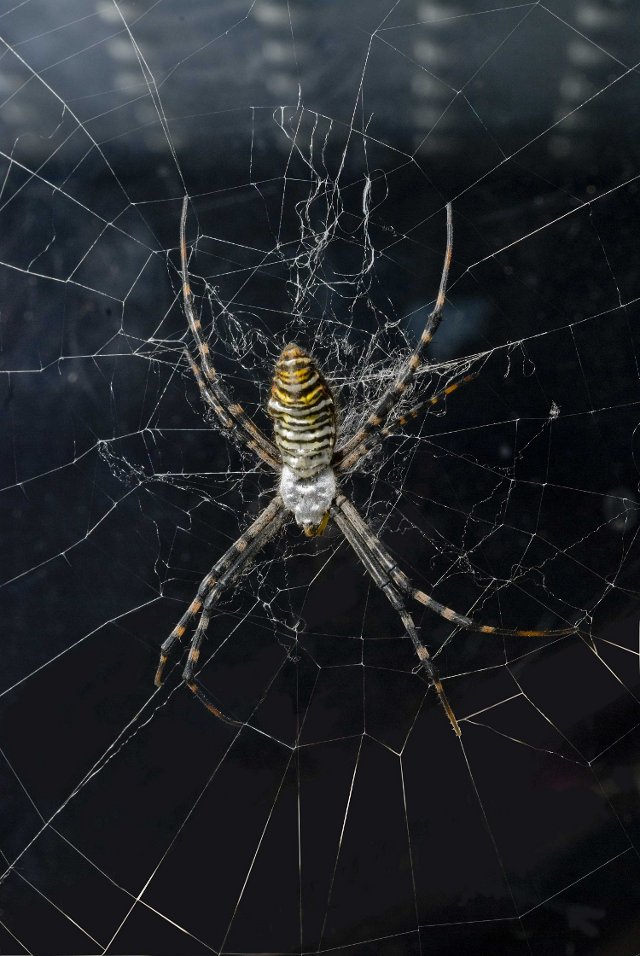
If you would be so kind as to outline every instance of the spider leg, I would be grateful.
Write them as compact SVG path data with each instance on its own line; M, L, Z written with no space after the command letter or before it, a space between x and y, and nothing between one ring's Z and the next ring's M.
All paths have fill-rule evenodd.
M472 373L445 387L417 404L386 426L367 435L359 446L347 455L341 458L338 464L333 464L336 472L348 472L366 455L380 445L386 437L396 433L400 428L404 426L463 386L476 379L479 373Z
M439 289L434 308L427 319L418 345L403 364L395 380L384 393L360 430L349 439L342 448L337 450L334 462L334 467L340 466L344 458L359 449L366 437L384 425L391 411L414 379L417 370L424 361L427 347L431 341L441 321L446 294L446 289L452 256L453 237L452 210L451 202L446 204L447 223L447 241ZM353 462L354 465L365 452L360 452Z
M380 565L401 591L414 599L446 620L465 630L500 636L533 637L560 637L579 632L575 626L555 629L515 629L482 625L469 616L463 615L437 601L425 592L414 588L410 580L400 569L395 561L389 554L350 501L343 494L336 497L335 506L351 527L375 556Z
M243 572L247 565L264 545L281 527L285 519L282 508L245 549L236 563L232 564L212 587L204 602L201 615L192 640L186 664L183 673L183 680L188 688L213 715L232 725L240 726L242 722L228 718L212 701L200 685L195 674L200 655L200 648L207 629L212 611L224 592Z
M373 580L389 601L402 620L406 633L412 642L421 666L426 673L430 684L434 689L456 735L461 737L461 729L447 697L435 666L425 645L421 642L413 619L407 608L401 591L392 580L388 572L379 565L375 555L368 546L368 542L358 533L338 505L332 508L332 517Z
M217 400L211 391L207 387L203 378L201 370L189 349L185 346L185 353L192 372L199 387L202 399L214 412L220 424L227 429L232 429L236 426L234 420L228 416L223 407Z
M250 419L241 405L233 402L221 384L209 356L210 352L208 344L203 339L201 333L201 323L194 313L193 304L193 295L190 287L187 258L186 233L186 221L189 196L185 195L182 206L180 226L180 246L183 304L189 326L195 340L200 358L201 370L189 353L189 360L202 394L225 428L235 428L240 441L274 469L279 467L279 454L276 447Z
M255 555L280 528L284 519L282 501L277 495L256 519L219 559L208 574L201 581L196 596L162 645L158 667L153 681L158 687L162 684L167 663L172 653L180 646L190 621L201 609L204 616L206 604L214 590L218 597L223 589L241 573ZM205 633L206 621L200 633ZM202 623L201 616L199 627Z

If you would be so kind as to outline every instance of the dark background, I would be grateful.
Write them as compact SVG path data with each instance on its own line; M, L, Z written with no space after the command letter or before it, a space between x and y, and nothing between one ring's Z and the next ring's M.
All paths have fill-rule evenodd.
M633 3L586 0L540 3L256 1L99 4L28 2L1 9L0 162L3 574L0 763L2 778L0 953L287 953L632 956L640 951L638 696L638 335L639 19ZM188 191L193 286L219 369L261 425L273 361L291 337L315 353L338 397L343 430L353 429L418 335L437 290L444 248L445 202L454 204L454 256L446 314L417 393L436 390L470 369L482 373L444 406L385 445L344 487L419 587L486 624L549 628L579 623L581 634L564 640L495 639L456 632L419 606L414 612L464 730L459 744L421 675L400 624L333 529L311 542L289 527L226 599L210 628L202 680L222 709L247 723L240 731L216 721L181 687L179 664L158 693L151 684L160 646L214 561L268 500L274 477L231 446L207 421L181 349L186 336L177 272L178 212ZM368 219L362 219L365 182L371 185Z

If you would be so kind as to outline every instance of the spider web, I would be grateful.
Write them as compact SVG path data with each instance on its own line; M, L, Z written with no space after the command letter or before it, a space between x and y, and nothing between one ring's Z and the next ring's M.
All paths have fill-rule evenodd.
M629 956L640 952L639 885L637 422L640 388L638 365L638 41L631 4L589 0L505 3L367 2L98 3L23 1L2 10L1 173L4 571L1 764L3 801L0 950L5 953L144 953L539 954ZM187 229L194 299L221 376L265 431L264 405L275 358L288 340L312 351L338 397L342 439L353 433L417 341L437 291L445 245L445 203L454 207L454 260L443 322L405 408L472 373L474 379L366 458L342 486L416 586L482 623L524 628L580 627L580 634L564 639L495 638L458 631L423 608L411 608L463 728L456 741L390 608L333 526L311 542L289 526L216 608L200 678L213 699L243 727L216 722L183 688L178 660L161 689L152 685L159 649L210 567L268 501L277 480L208 421L183 351L189 339L180 301L178 222L184 192L190 196Z

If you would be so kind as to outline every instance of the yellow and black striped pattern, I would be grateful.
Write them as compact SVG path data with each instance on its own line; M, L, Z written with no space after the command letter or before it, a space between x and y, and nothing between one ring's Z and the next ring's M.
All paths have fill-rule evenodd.
M274 437L284 465L288 466L298 479L312 478L331 464L336 438L336 416L335 403L330 389L312 357L297 345L289 344L283 349L276 364L267 410L274 422Z

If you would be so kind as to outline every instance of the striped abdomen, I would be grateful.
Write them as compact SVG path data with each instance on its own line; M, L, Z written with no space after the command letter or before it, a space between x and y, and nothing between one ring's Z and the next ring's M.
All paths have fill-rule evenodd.
M274 437L281 454L283 463L299 478L312 478L331 464L336 438L336 417L334 400L328 385L312 358L295 344L285 346L277 361L267 409L274 422Z

